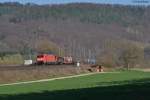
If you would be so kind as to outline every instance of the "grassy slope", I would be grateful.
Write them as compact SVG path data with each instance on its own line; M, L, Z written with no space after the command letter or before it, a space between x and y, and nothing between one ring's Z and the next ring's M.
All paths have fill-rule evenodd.
M105 100L112 100L112 98L115 100L150 100L149 91L150 93L150 87L149 83L150 78L149 77L150 73L133 71L131 72L111 73L100 74L75 78L59 80L51 81L52 82L35 83L31 84L17 85L0 87L0 100L61 100L93 100L100 100L100 98L104 99Z
M68 79L58 80L47 82L40 83L26 84L19 85L7 86L0 87L0 93L2 97L3 95L1 94L15 95L26 94L39 93L43 93L45 91L49 91L49 92L61 90L82 89L89 88L87 89L96 87L99 88L103 88L111 86L114 86L119 85L117 86L132 85L132 84L135 85L140 83L148 82L148 81L150 77L150 73L140 72L122 72L120 73L111 73L99 74L88 76L81 77Z

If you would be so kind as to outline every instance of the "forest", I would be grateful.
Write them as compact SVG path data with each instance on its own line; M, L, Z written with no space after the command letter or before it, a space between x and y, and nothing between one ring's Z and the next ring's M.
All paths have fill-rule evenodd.
M150 6L136 6L114 5L101 4L83 3L75 3L55 5L40 5L32 4L28 3L23 5L16 2L12 3L8 2L9 3L1 3L0 6L0 52L1 64L6 58L13 59L14 57L18 57L18 59L29 59L30 55L35 55L40 52L49 52L54 53L59 55L72 56L79 60L96 59L97 63L100 63L111 67L117 66L136 67L140 66L144 67L150 65L149 61L150 55L150 22ZM10 55L13 58L9 58Z

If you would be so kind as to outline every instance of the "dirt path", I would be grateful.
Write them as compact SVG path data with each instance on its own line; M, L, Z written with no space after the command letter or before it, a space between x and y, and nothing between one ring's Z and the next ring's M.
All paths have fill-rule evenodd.
M20 82L7 84L1 84L0 86L8 86L15 85L26 84L37 83L51 81L58 80L65 79L78 77L91 75L95 74L99 74L110 73L120 73L118 72L95 72L93 73L89 73L85 74L75 75L63 77L53 78L49 79L45 79L33 81Z
M136 69L132 69L134 70L147 72L150 72L150 68L134 68Z

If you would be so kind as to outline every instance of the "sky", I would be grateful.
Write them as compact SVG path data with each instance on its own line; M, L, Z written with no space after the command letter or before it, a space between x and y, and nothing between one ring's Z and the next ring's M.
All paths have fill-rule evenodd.
M95 3L110 4L116 4L131 5L150 5L150 0L0 0L0 2L3 2L1 3L6 2L19 2L24 4L29 3L34 3L42 5L43 4L62 4L67 3L82 2Z

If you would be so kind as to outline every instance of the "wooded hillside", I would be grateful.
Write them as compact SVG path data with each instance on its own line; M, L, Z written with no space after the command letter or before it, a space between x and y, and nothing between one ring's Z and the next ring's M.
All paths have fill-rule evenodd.
M44 51L50 51L56 53L60 55L71 55L81 59L82 58L101 59L102 62L105 58L110 63L118 64L118 58L120 63L120 56L125 54L121 54L126 50L125 48L134 46L143 50L143 55L144 59L149 58L150 50L150 44L149 46L150 40L150 7L134 6L110 5L95 4L85 3L80 3L60 5L44 5L38 6L40 5L30 4L22 5L18 3L4 3L0 5L0 49L1 53L7 52L17 52L22 54L26 54Z

